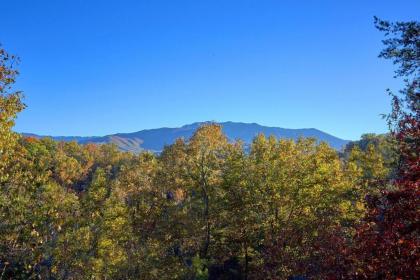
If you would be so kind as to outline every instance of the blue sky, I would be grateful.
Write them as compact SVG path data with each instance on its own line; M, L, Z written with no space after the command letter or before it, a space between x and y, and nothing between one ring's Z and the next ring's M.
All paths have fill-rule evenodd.
M385 92L385 88L398 89L401 83L393 78L392 63L376 58L381 46L382 35L373 26L373 15L390 20L410 20L419 18L420 4L419 0L389 1L380 0L362 1L278 1L255 0L127 1L86 0L46 1L15 0L2 2L2 27L0 31L0 41L7 50L21 57L20 77L16 87L24 91L28 108L18 117L16 131L52 135L101 135L167 126L172 127L204 120L254 122L265 125L292 128L314 127L345 139L358 139L363 132L386 132L386 126L379 114L389 112L389 99Z

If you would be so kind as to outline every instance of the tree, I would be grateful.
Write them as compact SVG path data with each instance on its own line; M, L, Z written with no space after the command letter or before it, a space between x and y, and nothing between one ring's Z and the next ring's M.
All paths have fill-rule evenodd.
M348 160L353 150L358 148L361 152L366 153L370 149L374 150L369 152L373 156L377 156L374 154L380 154L382 158L382 162L383 168L388 170L387 174L388 179L395 177L398 166L398 161L399 157L398 152L398 145L396 140L394 136L390 133L382 134L377 134L370 133L362 135L360 140L350 142L346 147L344 153L346 160Z
M11 129L14 125L14 121L18 113L23 110L25 106L21 99L21 92L12 90L18 73L16 67L18 61L17 57L6 52L0 45L0 183L7 179L7 175L5 169L7 165L13 157L12 153L17 141L18 137Z
M322 279L322 265L328 253L322 242L329 233L338 226L346 226L357 218L360 212L357 199L351 195L356 189L352 182L353 173L347 174L347 167L340 161L337 152L324 143L316 144L315 139L301 139L296 143L291 140L283 140L277 141L273 138L266 139L262 135L254 140L250 156L252 163L252 178L250 183L255 189L255 195L253 208L259 219L257 232L258 242L253 249L261 255L254 257L254 265L262 261L263 265L253 273L253 278L272 279L284 279L290 276L299 275Z
M379 195L366 197L369 210L362 224L358 229L353 250L354 267L352 273L362 279L416 279L420 277L419 263L420 247L419 233L420 223L420 214L418 209L420 193L419 187L420 177L420 125L419 121L420 113L420 90L419 86L420 72L420 22L402 22L392 23L375 18L376 25L379 30L385 32L385 36L392 36L383 41L385 48L379 56L391 60L398 66L396 76L405 77L405 88L400 91L400 96L393 95L393 111L388 117L392 132L398 143L400 159L396 179L393 183L395 190L385 190Z

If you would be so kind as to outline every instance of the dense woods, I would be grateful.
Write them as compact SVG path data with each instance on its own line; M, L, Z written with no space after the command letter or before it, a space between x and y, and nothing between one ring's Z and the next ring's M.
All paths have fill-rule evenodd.
M388 36L381 57L394 61L399 67L396 74L406 78L406 86L393 100L393 111L388 118L392 130L388 136L365 135L359 142L354 142L341 153L323 143L317 143L314 139L280 140L262 135L257 136L248 150L240 141L229 142L218 125L204 125L189 139L180 139L168 146L159 154L144 152L137 154L121 152L113 145L80 144L22 137L12 131L16 115L24 109L21 93L12 89L17 74L15 58L0 48L0 279L414 279L419 277L419 154L420 150L419 111L419 48L420 26L418 22L392 23L376 19L377 27Z

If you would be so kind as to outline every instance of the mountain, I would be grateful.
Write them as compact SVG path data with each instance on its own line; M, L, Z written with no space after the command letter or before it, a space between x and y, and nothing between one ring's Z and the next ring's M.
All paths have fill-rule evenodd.
M165 128L149 129L131 133L121 133L98 137L58 136L43 136L27 133L23 133L24 136L28 136L40 138L46 137L50 137L58 141L75 141L81 144L92 143L102 144L105 143L115 143L122 151L138 152L145 150L149 150L153 152L160 152L165 145L171 144L178 138L182 138L187 139L191 137L197 128L209 122L199 122L190 124L177 128ZM311 137L321 141L327 142L331 146L340 151L349 141L341 139L314 128L304 129L288 129L276 127L270 127L264 126L254 123L226 122L219 123L230 141L241 139L246 145L250 144L255 136L261 133L267 136L273 135L277 138L297 139L300 137Z

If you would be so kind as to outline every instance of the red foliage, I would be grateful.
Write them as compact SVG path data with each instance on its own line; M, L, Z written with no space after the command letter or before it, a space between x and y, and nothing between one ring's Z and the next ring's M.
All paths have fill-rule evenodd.
M23 139L28 143L35 143L39 141L37 138L30 136L26 137Z
M420 127L419 122L415 117L407 116L399 122L399 129L395 135L400 144L401 160L398 179L394 183L396 190L385 192L379 197L368 197L369 212L362 226L358 229L355 241L356 245L352 254L355 266L353 272L356 277L362 279L420 279L419 244L420 213L418 208L420 194L419 190L420 174Z

